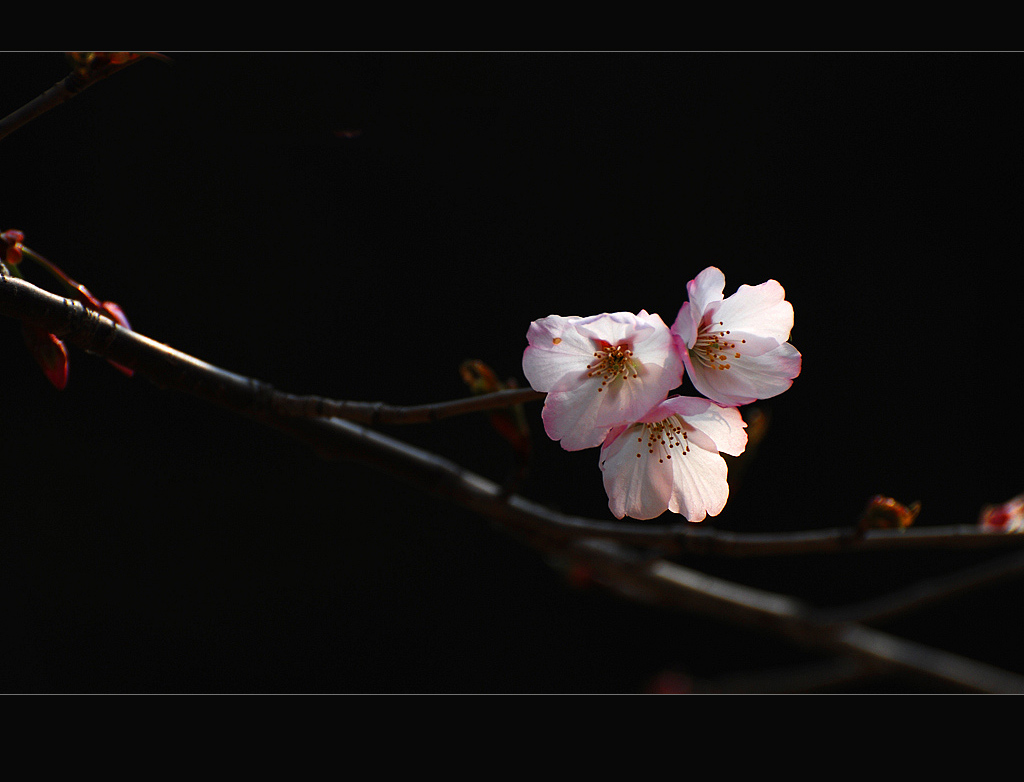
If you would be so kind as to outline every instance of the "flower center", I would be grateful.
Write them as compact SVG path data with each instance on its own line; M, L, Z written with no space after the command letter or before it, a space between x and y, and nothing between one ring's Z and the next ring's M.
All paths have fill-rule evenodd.
M671 416L661 421L653 423L644 423L637 436L638 450L636 454L637 458L642 458L642 451L645 437L648 457L657 455L659 463L663 463L667 459L671 459L673 449L684 457L690 450L687 440L687 434L678 416Z
M601 377L601 386L599 392L606 386L617 379L625 380L638 377L636 362L632 359L633 354L628 344L624 343L614 346L602 340L597 343L599 349L593 353L596 360L587 365L587 378Z
M747 342L744 338L737 343L729 338L730 330L722 328L725 324L720 321L716 323L703 323L699 328L697 338L690 352L705 366L713 369L726 370L731 368L730 361L741 358L741 352L737 351L738 345Z

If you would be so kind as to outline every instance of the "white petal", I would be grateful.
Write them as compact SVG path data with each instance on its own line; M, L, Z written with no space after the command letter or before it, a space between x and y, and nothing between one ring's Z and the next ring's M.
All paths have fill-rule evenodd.
M592 383L588 386L581 386L570 391L549 393L542 410L542 419L546 432L551 439L558 441L565 450L574 451L601 445L611 426L598 420L604 399L601 394L596 393L596 386Z
M780 344L788 340L794 323L794 315L792 305L785 300L785 290L776 280L769 280L757 286L741 285L737 291L723 301L714 312L716 320L722 321L725 328L734 332L745 332L757 336L775 338Z
M785 343L761 356L748 356L741 354L740 359L730 358L728 370L708 367L686 355L684 359L687 373L697 391L724 406L741 406L759 399L767 399L776 396L789 388L801 369L802 358L798 350L789 343Z
M707 515L718 515L728 500L727 466L719 450L737 455L744 450L746 439L742 418L737 410L718 406L706 399L694 397L670 397L645 416L646 421L619 428L610 433L602 449L601 468L611 511L618 519L627 516L639 519L655 518L666 510L682 514L690 521L700 521ZM657 424L667 419L675 426L681 425L687 436L683 440L663 429L656 439L664 438L662 447L649 445L645 424Z
M725 283L724 273L716 267L708 267L701 272L687 284L687 289L689 302L696 311L694 314L697 321L713 302L722 301Z
M747 442L746 425L739 411L733 407L723 407L710 402L707 408L703 413L688 415L685 419L686 424L710 438L718 452L726 453L738 457L745 450ZM697 438L692 438L699 447L706 448Z
M704 398L684 396L673 396L666 400L645 417L645 421L661 420L670 415L677 415L683 418L684 423L690 431L690 444L714 452L719 451L737 456L744 451L747 440L745 429L746 425L739 411L732 407L724 407Z
M573 325L581 336L597 341L604 341L612 345L617 345L623 342L629 342L635 344L648 338L655 330L656 324L627 312L607 313L582 319Z
M524 353L524 371L532 387L548 394L542 415L546 432L570 451L599 445L610 428L634 422L665 398L667 394L681 383L684 370L668 328L660 317L642 311L637 315L624 312L598 315L586 318L552 316L533 322L528 332L529 346ZM610 372L592 370L602 347L628 345L629 355Z
M672 333L659 315L646 315L644 323L650 328L633 341L633 353L635 358L645 364L656 364L660 366L672 365L676 358L673 343Z
M672 460L673 470L673 491L668 504L668 509L686 516L688 520L694 522L701 521L707 515L714 516L721 512L728 500L729 490L727 479L727 466L723 458L716 452L692 447L685 455Z
M529 345L524 352L523 363L524 374L534 390L546 392L555 388L567 378L577 378L586 372L586 366L593 357L592 343L577 332L574 326L581 318L575 316L567 317L553 315L531 323L527 335Z
M689 302L684 302L679 311L676 319L671 328L673 334L682 344L678 349L687 349L693 346L696 341L701 313Z
M660 318L656 315L651 317L658 327L643 341L634 346L633 357L637 365L637 376L613 384L605 391L609 393L609 402L614 399L616 421L606 417L601 419L610 424L629 423L638 420L663 400L669 392L681 384L684 371L683 363L675 348L671 333Z
M609 508L616 518L628 517L644 520L656 518L667 510L673 490L673 475L671 462L660 462L655 458L650 458L645 445L637 442L637 438L642 436L643 426L631 426L623 429L602 448L600 465L603 475L603 482L609 498Z

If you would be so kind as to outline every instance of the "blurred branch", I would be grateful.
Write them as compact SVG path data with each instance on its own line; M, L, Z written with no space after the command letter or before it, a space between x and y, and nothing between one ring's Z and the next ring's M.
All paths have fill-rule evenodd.
M0 120L0 140L35 118L69 100L97 82L108 77L147 56L156 56L149 53L91 53L68 53L73 67L69 74L36 98Z
M380 469L427 492L478 513L551 555L581 559L610 587L634 598L703 612L748 626L769 630L805 646L850 659L866 674L887 670L909 671L962 689L987 692L1024 692L1024 677L894 637L863 625L886 614L884 604L821 612L794 599L715 578L668 561L664 555L683 551L734 556L855 551L927 546L1020 545L1024 536L983 532L969 526L910 530L874 530L836 529L812 532L765 535L729 534L689 523L649 526L596 520L561 514L513 493L507 497L501 486L446 459L340 417L310 417L310 412L328 410L323 399L282 394L261 381L230 373L121 326L100 313L11 276L0 263L0 312L53 334L85 350L135 370L159 386L181 391L278 429L311 445L324 457L343 457ZM539 399L540 395L515 391L410 408L358 403L330 403L337 412L353 412L379 424L389 419L381 411L392 411L392 422L435 419L446 415ZM994 577L1007 577L1024 569L1024 556L1018 555L998 566L941 580L897 596L888 605L906 609ZM836 668L846 677L851 669L844 664Z
M912 674L962 690L991 693L1024 693L1024 677L986 664L899 638L852 621L833 621L833 615L811 607L793 598L753 588L708 575L660 558L650 558L617 542L605 540L583 540L576 547L586 554L587 564L607 579L608 584L634 598L642 597L651 602L707 614L747 627L764 629L788 638L799 645L849 658L859 667L858 676L894 671ZM851 666L837 664L830 672L843 680L851 678ZM828 681L820 676L815 685L822 686Z
M854 621L872 623L887 620L896 616L933 605L952 596L987 587L1010 579L1019 578L1024 572L1024 552L1016 552L978 565L922 581L879 598L840 608L821 612L822 621L831 622Z

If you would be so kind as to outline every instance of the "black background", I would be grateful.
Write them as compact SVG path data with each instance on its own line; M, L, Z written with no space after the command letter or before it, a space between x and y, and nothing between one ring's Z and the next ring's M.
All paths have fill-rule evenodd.
M728 289L777 278L796 311L792 340L805 359L793 389L762 406L772 415L769 434L722 515L704 522L724 530L764 532L852 525L871 494L923 502L919 525L973 524L981 507L1024 491L1020 453L1022 62L1013 54L424 53L236 54L171 53L172 64L150 60L128 68L0 141L0 221L102 298L119 302L137 331L210 362L292 392L408 404L463 397L458 363L478 357L519 382L526 329L536 317L646 309L672 323L690 279L708 264L724 269ZM361 466L322 460L301 445L73 350L69 388L51 389L23 347L16 322L0 322L2 685L5 691L643 692L665 670L704 678L815 659L780 641L705 618L647 607L570 584L560 569L479 518ZM825 606L849 601L997 556L993 553L919 552L683 563ZM1015 580L887 625L886 629L1021 673L1023 587ZM572 513L609 519L595 451L568 454L544 437L533 405L536 461L523 493ZM512 458L481 415L388 432L500 480ZM0 114L15 110L68 73L63 54L0 55ZM927 692L933 684L882 678L859 689ZM42 274L25 266L31 280L57 291Z

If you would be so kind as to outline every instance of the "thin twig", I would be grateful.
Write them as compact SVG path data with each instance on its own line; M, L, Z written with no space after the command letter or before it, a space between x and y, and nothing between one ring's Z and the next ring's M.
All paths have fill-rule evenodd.
M0 139L4 138L37 117L69 100L97 82L138 61L138 58L132 57L122 62L107 62L100 67L74 69L66 76L36 98L0 120Z
M527 388L504 390L472 397L445 402L412 406L399 406L378 402L340 401L312 395L300 396L274 390L270 402L275 411L286 415L312 417L336 417L369 425L427 423L458 415L510 406L540 400L546 397L544 393Z

